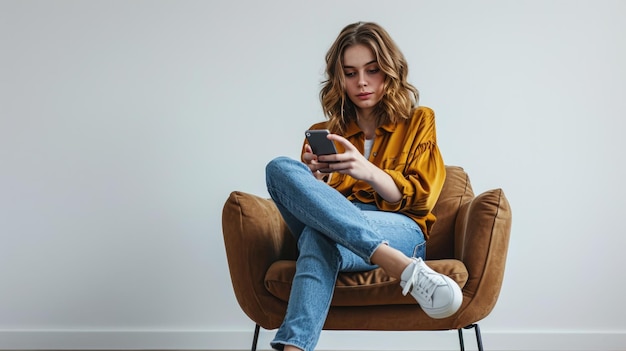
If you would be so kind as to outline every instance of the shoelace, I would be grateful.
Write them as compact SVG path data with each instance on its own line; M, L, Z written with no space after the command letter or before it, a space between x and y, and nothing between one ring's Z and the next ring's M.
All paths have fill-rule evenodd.
M424 273L422 269L420 269L416 266L412 273L410 279L406 281L405 285L402 291L403 295L406 295L412 287L415 287L417 293L424 297L428 302L432 302L432 296L436 287L440 284L438 277L429 275Z

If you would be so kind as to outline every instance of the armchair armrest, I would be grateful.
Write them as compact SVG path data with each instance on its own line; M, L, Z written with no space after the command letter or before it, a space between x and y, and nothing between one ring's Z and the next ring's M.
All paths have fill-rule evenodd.
M264 277L270 265L281 259L296 259L296 244L274 203L270 200L242 192L236 191L231 193L223 207L222 216L222 228L227 259L235 295L242 310L253 320L257 321L264 327L276 324L266 310L276 310L275 304L283 304L268 292L264 285Z
M483 192L471 201L463 204L459 210L455 227L455 256L465 264L469 274L468 280L463 289L463 294L471 300L466 311L472 310L472 305L480 307L481 311L473 311L484 316L489 314L495 305L499 295L503 279L510 235L512 219L511 209L508 201L502 189L494 189Z

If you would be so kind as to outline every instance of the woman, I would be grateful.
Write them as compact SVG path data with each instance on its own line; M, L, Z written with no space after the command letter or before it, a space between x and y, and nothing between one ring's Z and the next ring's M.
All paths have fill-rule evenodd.
M433 318L444 318L456 313L463 299L459 286L448 277L435 272L424 263L425 243L435 218L431 212L440 193L445 177L444 163L436 143L434 115L430 109L417 106L418 90L407 82L408 70L406 60L386 31L377 24L358 22L344 28L326 55L326 76L320 94L320 99L328 120L314 125L310 129L329 129L332 133L327 137L337 145L338 153L324 156L313 154L311 147L305 142L301 161L280 156L270 162L266 169L268 191L297 241L299 254L286 316L271 345L274 349L287 351L314 350L328 312L338 272L369 270L381 267L392 277L399 279L405 296L409 291L427 314Z

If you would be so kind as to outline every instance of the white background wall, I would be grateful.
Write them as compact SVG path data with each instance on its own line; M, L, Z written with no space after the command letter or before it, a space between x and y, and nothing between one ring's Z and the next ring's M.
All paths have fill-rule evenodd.
M626 328L623 272L625 188L622 184L626 99L626 1L289 1L0 1L0 348L159 348L248 349L254 327L234 300L224 252L221 229L221 208L230 191L241 190L264 196L264 164L277 154L297 157L305 128L323 118L317 97L326 50L344 25L360 20L376 21L388 29L410 61L410 79L421 91L421 103L436 110L440 146L447 164L461 165L469 172L476 192L502 186L513 207L514 220L506 278L500 299L493 313L481 323L487 348L498 350L626 350ZM455 349L455 333L323 333L320 349ZM259 346L266 349L273 332L264 332Z

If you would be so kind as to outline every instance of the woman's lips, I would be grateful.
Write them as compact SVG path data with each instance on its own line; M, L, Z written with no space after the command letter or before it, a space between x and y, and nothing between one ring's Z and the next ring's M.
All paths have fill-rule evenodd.
M373 93L361 93L357 95L358 98L362 100L365 100L369 98L372 94Z

